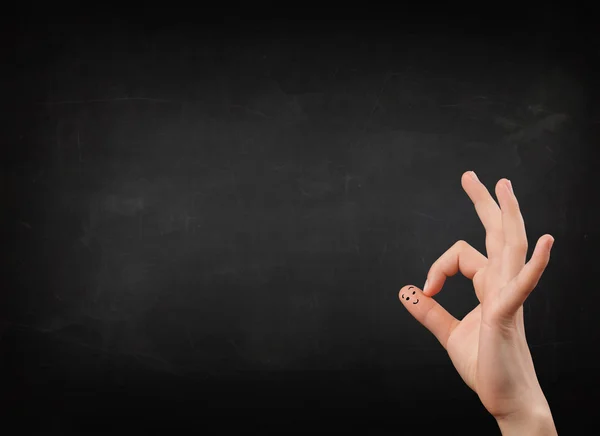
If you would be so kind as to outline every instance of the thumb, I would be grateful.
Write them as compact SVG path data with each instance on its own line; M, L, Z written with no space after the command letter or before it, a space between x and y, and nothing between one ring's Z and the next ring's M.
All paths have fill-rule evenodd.
M399 299L410 313L416 319L436 337L445 349L450 334L460 322L448 312L436 301L432 298L425 295L421 289L411 285L402 288L399 293Z

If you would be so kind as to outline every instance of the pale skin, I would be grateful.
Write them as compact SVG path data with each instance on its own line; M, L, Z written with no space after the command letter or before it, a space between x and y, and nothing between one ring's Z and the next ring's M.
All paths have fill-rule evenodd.
M452 362L465 383L477 393L484 406L495 418L503 435L553 435L557 434L548 403L538 381L525 333L522 305L538 283L548 263L554 238L550 235L543 235L538 239L532 258L526 263L528 244L524 222L517 199L508 180L503 178L496 184L495 191L498 204L473 172L465 172L461 179L462 187L472 201L486 232L486 257L466 242L458 241L431 265L423 291L413 286L404 286L399 293L399 298L410 313L435 336L447 351ZM444 309L433 297L441 291L447 277L456 275L459 271L472 281L479 304L460 321Z

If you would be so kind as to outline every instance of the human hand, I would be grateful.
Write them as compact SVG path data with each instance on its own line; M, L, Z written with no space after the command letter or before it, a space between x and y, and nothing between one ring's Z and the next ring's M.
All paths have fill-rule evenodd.
M500 207L473 172L465 172L461 180L463 188L471 199L486 231L486 244L487 258L465 241L459 241L434 262L429 271L423 291L413 286L404 286L399 293L399 298L410 313L434 334L447 351L452 362L466 384L477 393L485 408L496 418L503 434L556 434L549 407L538 381L525 334L523 315L523 303L536 286L548 263L554 238L548 234L540 237L530 260L525 264L528 246L524 223L517 199L508 180L502 179L495 185ZM447 277L455 275L459 271L472 281L479 304L459 322L431 297L441 291Z

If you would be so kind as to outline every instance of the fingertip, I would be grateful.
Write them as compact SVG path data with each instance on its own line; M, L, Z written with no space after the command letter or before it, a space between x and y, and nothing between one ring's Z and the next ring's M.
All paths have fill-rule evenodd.
M433 293L431 285L430 286L427 282L427 287L426 291L424 287L423 291L422 291L424 295L431 298L432 296L433 298L434 293Z
M464 187L468 182L477 181L479 180L475 174L474 171L467 171L462 174L461 179L461 183Z
M411 297L412 297L418 293L416 292L422 293L422 291L417 287L413 285L408 285L400 289L398 294L398 298L404 303L407 301L411 301Z
M536 251L539 250L539 252L542 256L544 254L544 250L545 248L546 252L550 252L555 241L554 237L551 235L547 234L545 235L544 235L538 239L538 243L536 245Z
M496 183L495 188L496 196L497 194L498 199L500 199L500 194L505 187L508 187L509 180L505 178L502 178Z
M475 172L471 170L467 170L469 171L465 171L462 176L463 178L467 178L469 180L473 180L477 181L479 180Z
M554 238L552 237L551 236L547 242L546 249L548 254L548 258L550 258L553 245L554 245Z
M422 290L423 294L427 296L428 297L432 297L440 291L436 288L439 286L435 283L436 278L433 274L429 273L432 274L427 278Z
M412 288L414 288L414 286L412 285L407 285L403 287L402 287L399 292L399 297L404 293L405 293Z

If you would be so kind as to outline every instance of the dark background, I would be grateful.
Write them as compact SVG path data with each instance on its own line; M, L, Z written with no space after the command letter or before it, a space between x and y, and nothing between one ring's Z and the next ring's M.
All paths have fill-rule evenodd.
M578 425L593 420L597 404L598 293L595 270L598 237L595 175L600 115L596 82L599 42L585 10L518 8L498 11L405 11L401 14L376 8L345 19L303 17L294 9L285 17L256 19L246 11L200 13L158 10L80 15L25 14L4 18L1 101L3 278L1 293L2 413L13 422L45 432L94 432L179 426L206 432L210 423L253 431L274 429L278 432L363 429L370 434L437 434L441 425L449 433L499 434L495 423L457 374L442 347L398 302L397 291L406 284L422 286L430 264L456 241L463 238L484 253L484 229L460 184L461 173L474 169L491 191L501 177L511 178L525 218L531 249L544 232L556 238L550 265L525 307L526 328L537 371L561 434L576 434ZM458 318L477 304L469 280L455 277L436 298Z

